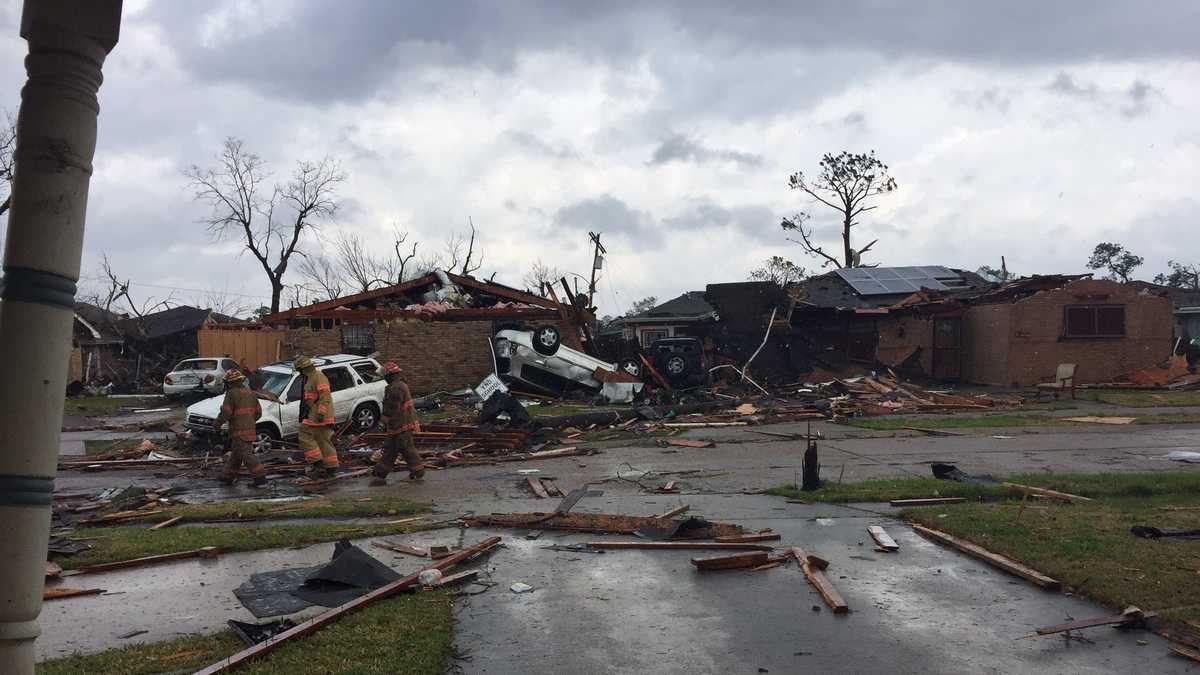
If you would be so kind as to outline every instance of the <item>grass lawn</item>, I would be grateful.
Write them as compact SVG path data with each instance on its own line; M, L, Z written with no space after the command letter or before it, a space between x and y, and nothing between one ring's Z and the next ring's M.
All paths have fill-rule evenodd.
M790 485L773 489L772 494L818 501L883 501L894 498L942 496L989 497L989 501L908 509L903 512L905 518L977 543L991 551L1008 556L1060 580L1078 592L1116 611L1130 605L1160 612L1166 619L1200 620L1200 540L1153 541L1134 537L1129 531L1132 525L1143 524L1164 528L1194 528L1200 525L1200 470L1150 473L1094 474L1021 474L1005 477L1010 482L1033 485L1093 498L1094 502L1065 503L1048 500L1031 501L1018 521L1020 492L930 479L874 480L856 484L828 485L816 492L800 492Z
M237 671L249 675L301 675L311 673L345 673L391 675L440 674L445 672L451 645L451 596L443 592L426 592L415 595L404 595L378 603L342 619L307 637L297 639L259 661ZM189 636L160 643L132 645L87 656L67 657L37 664L38 675L150 675L193 671L242 650L243 646L229 631L209 636Z
M168 406L169 402L162 398L155 397L117 398L102 396L85 396L65 399L64 414L71 415L108 415L118 412L120 408L154 408Z
M1200 390L1182 391L1123 390L1080 390L1076 393L1080 399L1127 407L1163 407L1200 406Z
M168 528L159 530L131 527L108 527L77 531L79 539L94 540L94 548L73 556L56 558L57 562L66 570L94 564L132 559L146 556L194 550L206 546L220 546L231 552L271 549L299 546L348 538L364 538L418 531L430 527L419 522L389 524L320 523L261 526L218 525Z
M899 430L905 427L937 429L962 429L996 427L1000 428L1076 426L1095 423L1071 422L1058 417L1042 414L1021 414L1014 413L978 416L973 415L909 416L900 417L888 416L852 418L847 425L870 430ZM1188 413L1165 413L1161 414L1137 416L1133 424L1181 424L1200 423L1200 414ZM1091 416L1098 417L1127 415L1099 415L1092 413L1081 413L1077 416Z
M112 451L117 451L130 450L141 444L143 439L139 438L128 438L130 439L107 440L97 440L93 439L84 441L85 452L88 456L103 454Z
M235 519L245 521L271 520L301 518L335 518L400 517L429 511L429 506L393 496L371 496L367 497L326 498L322 497L304 501L287 502L229 501L171 506L164 508L162 513L147 516L142 520L147 523L160 522L182 515L182 522L206 522Z

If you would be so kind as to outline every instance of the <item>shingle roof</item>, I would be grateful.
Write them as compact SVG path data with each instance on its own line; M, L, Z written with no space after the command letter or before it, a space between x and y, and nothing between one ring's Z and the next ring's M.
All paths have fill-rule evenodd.
M180 306L147 315L138 319L127 319L118 323L119 328L128 335L153 340L186 331L193 331L199 328L210 319L218 323L230 323L239 321L235 318L220 314L208 309L204 309L188 306Z
M711 313L715 310L708 302L703 291L690 291L641 313L636 317L673 317L690 318L703 316Z

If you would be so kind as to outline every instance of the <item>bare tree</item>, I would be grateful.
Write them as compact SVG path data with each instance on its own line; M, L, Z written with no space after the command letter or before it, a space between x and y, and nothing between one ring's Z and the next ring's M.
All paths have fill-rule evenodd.
M445 249L445 268L449 271L468 276L482 267L483 256L481 251L477 253L475 248L476 240L476 229L469 217L470 236L455 232L447 238ZM438 256L438 262L442 257Z
M123 280L113 269L106 254L102 254L101 269L103 287L96 292L80 297L83 301L103 309L105 319L114 316L126 315L135 320L139 328L144 328L143 318L152 313L171 308L175 303L173 294L161 299L149 295L140 302L134 301L130 289L134 284L127 278ZM108 325L110 331L117 332L117 325Z
M11 204L11 196L12 182L14 178L16 141L16 120L10 111L4 109L4 116L3 125L0 129L0 195L4 199L0 204L0 216L7 212Z
M193 306L211 310L216 313L235 318L250 314L254 310L256 305L243 296L223 291L210 291L200 294L194 295L190 301Z
M1154 283L1176 288L1200 291L1200 268L1195 264L1186 264L1169 259L1168 264L1171 273L1155 275Z
M393 269L395 283L401 283L411 278L407 275L412 272L418 263L413 262L416 258L418 241L414 240L410 249L405 253L402 249L411 235L407 230L403 231L393 226L393 247L395 254L395 261Z
M546 264L539 258L533 264L529 270L522 279L522 283L529 289L536 289L537 294L542 295L546 293L545 286L551 285L556 283L564 276L564 272L553 266Z
M215 168L203 169L194 165L184 172L195 192L194 198L212 205L212 214L204 221L211 235L218 240L231 236L242 238L246 248L261 265L271 284L271 312L279 312L280 298L285 286L283 279L292 257L305 232L318 228L318 223L333 216L337 208L334 193L345 177L336 161L328 157L318 162L298 161L291 177L286 183L268 188L266 182L270 175L263 159L245 150L242 141L230 137L225 142Z
M396 265L390 256L378 257L371 253L369 248L357 234L348 234L340 232L334 246L342 274L356 292L367 292L373 288L390 285L396 273L395 269Z
M786 231L795 232L800 239L788 239L801 245L805 252L824 261L822 266L849 267L861 266L861 257L879 240L875 240L856 250L851 243L851 231L862 214L878 207L869 203L874 197L897 190L897 183L888 173L888 167L876 158L873 150L864 154L853 154L844 151L838 155L825 154L820 162L820 172L814 177L806 176L802 171L789 176L789 188L805 192L816 202L839 212L842 222L843 256L841 260L825 251L814 243L812 229L805 229L804 224L811 216L802 212L792 218L782 220L781 227Z
M337 266L329 259L323 256L304 255L298 263L298 269L301 275L305 279L305 283L296 285L293 291L293 302L294 306L299 300L301 290L310 295L314 294L323 296L319 300L330 300L344 295L343 279Z

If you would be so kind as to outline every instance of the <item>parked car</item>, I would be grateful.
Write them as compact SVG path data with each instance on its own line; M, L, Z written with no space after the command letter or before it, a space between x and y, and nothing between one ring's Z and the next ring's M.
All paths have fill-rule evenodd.
M708 366L701 340L692 337L660 338L651 344L648 355L655 368L674 386L696 386L708 382Z
M379 374L380 364L372 358L345 354L313 357L314 364L330 381L335 420L339 424L353 418L355 433L370 430L379 420L386 383ZM251 384L259 396L262 413L256 424L255 452L263 452L282 439L291 439L299 434L299 406L302 396L301 376L288 361L262 367L251 375ZM185 425L198 441L210 443L217 439L218 433L215 424L224 396L217 396L188 406Z
M543 326L530 331L505 329L496 333L494 344L500 375L510 381L517 381L556 395L561 394L570 389L580 387L599 393L609 402L629 402L643 387L642 382L602 381L595 377L597 370L615 373L621 372L618 366L562 345L557 327Z
M163 394L172 399L188 394L215 394L223 391L223 378L228 370L244 370L233 359L222 357L202 357L186 359L177 364L163 379Z

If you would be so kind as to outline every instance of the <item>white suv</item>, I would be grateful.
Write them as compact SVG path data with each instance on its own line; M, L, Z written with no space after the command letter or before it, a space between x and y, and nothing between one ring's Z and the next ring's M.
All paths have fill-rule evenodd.
M360 432L373 428L379 420L386 383L378 373L379 363L372 358L340 354L312 358L316 368L329 379L336 423L340 425L350 418L354 420L353 431ZM291 362L282 362L262 367L251 375L251 382L259 396L262 413L256 424L255 452L264 452L281 439L297 437L299 428L299 406L302 395L300 374L293 369ZM214 425L223 400L223 395L201 401L188 407L185 425L199 441L212 441L218 432Z

